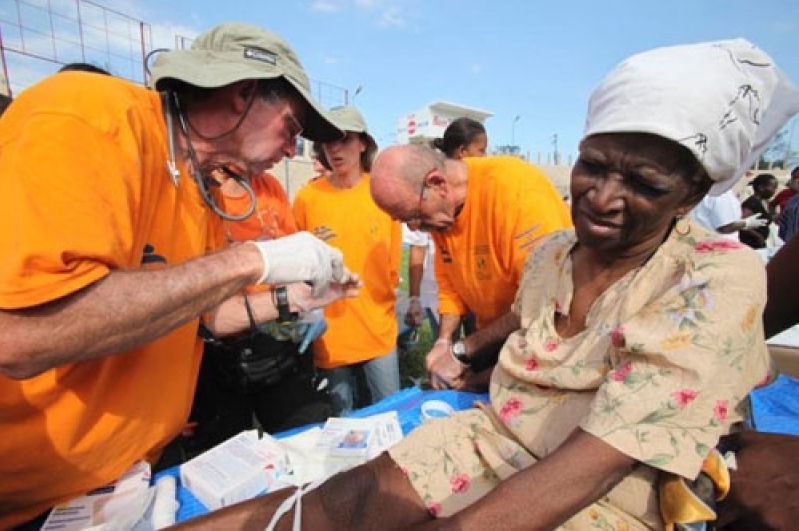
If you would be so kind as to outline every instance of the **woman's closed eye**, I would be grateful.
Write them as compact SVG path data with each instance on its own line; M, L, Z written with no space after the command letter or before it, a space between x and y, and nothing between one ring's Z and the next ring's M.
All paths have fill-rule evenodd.
M607 166L595 160L580 156L578 158L576 163L587 173L591 175L598 175L606 173Z
M630 189L637 193L651 197L661 197L671 192L671 189L667 188L661 184L657 184L652 182L640 174L633 173L625 175L625 182Z

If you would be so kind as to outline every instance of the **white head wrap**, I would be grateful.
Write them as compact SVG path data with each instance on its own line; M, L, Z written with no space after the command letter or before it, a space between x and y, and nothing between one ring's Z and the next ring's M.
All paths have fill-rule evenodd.
M697 157L714 182L710 194L718 195L731 188L740 176L755 163L775 134L799 109L799 89L790 82L769 56L746 40L738 39L661 48L632 56L613 69L593 92L590 98L584 136L602 133L636 132L656 134L684 145Z

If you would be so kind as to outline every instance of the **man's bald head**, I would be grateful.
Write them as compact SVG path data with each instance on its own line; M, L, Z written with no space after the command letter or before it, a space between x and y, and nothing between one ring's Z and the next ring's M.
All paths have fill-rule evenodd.
M416 204L426 176L434 169L445 170L445 157L437 151L425 146L417 145L403 145L390 147L382 151L375 160L370 175L370 186L373 199L378 206L394 218L405 220L416 214Z

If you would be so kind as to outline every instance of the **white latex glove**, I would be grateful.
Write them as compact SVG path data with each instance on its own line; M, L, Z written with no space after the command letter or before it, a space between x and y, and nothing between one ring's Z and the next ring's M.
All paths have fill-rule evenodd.
M341 251L330 246L308 232L300 232L282 238L266 241L249 242L257 247L263 258L264 270L259 283L276 284L285 284L297 282L308 282L312 284L314 297L320 297L325 294L331 282L346 284L359 281L357 277L345 268Z
M744 223L744 229L754 229L762 227L768 224L767 220L760 217L762 214L754 214L743 219Z

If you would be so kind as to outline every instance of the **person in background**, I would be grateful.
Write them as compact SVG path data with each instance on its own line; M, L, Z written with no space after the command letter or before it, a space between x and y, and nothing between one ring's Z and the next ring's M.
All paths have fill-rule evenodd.
M755 249L761 249L766 247L770 234L770 226L773 220L773 212L768 201L774 196L778 184L775 175L764 173L756 176L749 184L753 190L753 194L742 203L742 215L744 219L749 218L754 215L759 215L766 223L758 227L744 229L739 232L741 242Z
M614 68L591 94L579 156L570 176L574 229L555 232L530 254L513 307L517 327L505 342L492 378L490 404L422 424L385 454L317 485L283 490L225 509L193 523L198 529L279 526L314 529L418 528L423 529L590 529L639 530L712 525L714 501L735 490L724 479L715 444L746 418L747 393L770 375L770 359L763 336L762 310L766 302L766 277L758 255L742 244L721 239L685 216L708 191L716 195L730 188L799 107L799 92L764 53L743 39L659 48L630 57ZM756 101L736 98L742 85L759 95ZM789 491L772 502L798 505ZM400 203L417 191L395 188ZM385 151L374 164L376 176Z
M448 125L442 137L432 140L432 146L445 154L447 158L459 160L465 157L482 157L486 156L488 141L486 129L481 122L467 117L462 117L454 120Z
M0 94L0 116L3 116L2 115L11 103L13 99L9 96L2 94Z
M90 63L80 62L74 62L72 63L68 63L59 68L58 72L71 72L75 71L82 72L93 73L103 75L111 75L110 72L100 67L94 65Z
M722 437L722 447L735 453L736 468L730 470L731 484L730 494L719 503L719 528L731 531L745 531L759 529L793 529L799 520L799 498L795 495L799 487L799 437L791 435L757 432L752 429ZM769 338L799 323L799 283L795 282L799 274L799 238L789 238L770 260L766 266L767 284L767 301L763 316L765 336Z
M425 317L429 320L434 337L438 337L437 299L438 290L435 279L434 262L435 245L427 232L410 230L404 223L403 228L403 242L410 246L408 270L409 286L409 303L404 322L411 327L420 327ZM465 157L485 157L488 143L487 133L482 123L466 116L454 120L446 128L443 137L432 140L432 146L442 152L449 158L459 160ZM476 329L474 314L470 313L464 316L466 336Z
M405 324L415 330L422 325L426 318L429 323L433 337L438 337L438 287L435 277L434 259L435 255L435 246L428 232L410 230L403 222L402 227L403 243L409 246L408 267L408 307L404 317Z
M771 208L779 217L787 207L788 203L799 191L799 165L791 171L790 176L785 188L776 194L771 202Z
M245 430L254 428L254 417L262 429L270 434L311 423L322 422L332 413L327 394L317 389L312 351L299 352L303 337L290 315L285 323L278 319L262 325L252 324L246 332L229 338L207 338L188 429L182 439L183 446L189 455L209 448ZM228 243L273 240L296 233L297 228L286 192L276 177L266 172L251 178L249 182L257 201L253 212L246 218L251 199L237 179L219 171L212 174L218 184L223 209L230 215L244 218L238 221L223 221L223 229ZM269 289L273 286L248 286L245 291L248 295ZM278 291L286 287L274 286Z
M779 229L778 233L780 238L785 242L787 242L795 237L798 232L799 234L799 195L796 195L790 199L779 217Z
M745 219L741 219L742 209L737 197L732 189L718 196L706 195L695 208L690 211L689 216L703 226L718 233L727 238L739 241L738 231L754 229L767 225L767 221L759 213L751 215Z
M322 378L327 378L334 415L343 416L355 408L378 401L398 391L400 386L396 346L398 327L395 311L395 289L398 283L401 254L401 225L380 210L369 195L370 172L377 147L360 112L352 106L331 108L330 115L335 124L347 134L343 139L314 144L317 156L324 166L330 170L328 175L310 182L300 189L294 201L293 209L298 228L311 232L345 254L348 267L363 279L364 287L359 297L335 302L324 310L329 330L314 344L316 365ZM370 395L368 399L357 392L364 389L359 383L360 378L364 379Z
M795 201L799 191L799 165L791 171L790 178L785 188L777 194L771 204L777 215L776 222L778 226L778 236L785 242L792 238L799 230L799 201Z
M203 350L196 333L201 320L214 336L222 337L248 329L248 306L256 324L276 319L282 307L267 293L242 296L244 285L287 284L286 311L309 310L346 295L357 296L357 278L345 269L341 253L305 232L279 239L226 246L221 235L221 211L206 187L212 171L233 171L245 182L293 152L300 133L316 141L334 140L342 134L311 95L308 78L296 55L282 38L255 25L224 23L196 37L191 49L162 52L152 66L154 90L111 76L74 72L57 73L22 91L0 120L0 253L4 257L0 275L0 413L0 529L41 525L49 508L115 481L140 460L156 465L163 449L186 425Z
M371 186L372 196L379 207L414 230L429 231L436 245L435 271L439 289L440 326L438 336L426 359L431 385L436 388L485 388L504 336L480 335L480 330L497 320L514 325L510 309L527 255L550 233L571 226L569 212L549 179L537 168L516 157L499 156L452 159L427 146L408 145L388 148L379 155L375 163ZM477 316L477 332L457 341L452 340L469 308Z

